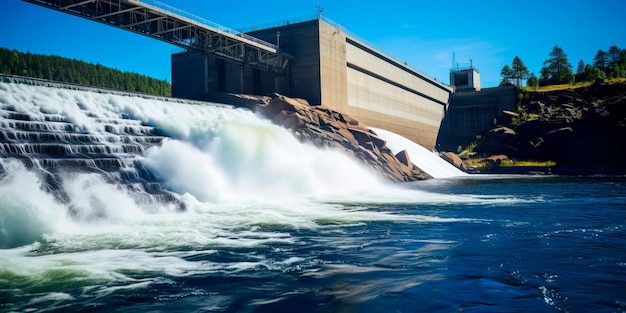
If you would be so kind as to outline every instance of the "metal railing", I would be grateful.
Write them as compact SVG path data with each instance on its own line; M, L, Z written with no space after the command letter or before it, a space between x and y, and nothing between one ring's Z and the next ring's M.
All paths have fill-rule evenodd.
M457 65L451 68L450 69L450 73L458 72L468 70L474 70L477 72L479 72L477 68L476 67L472 65L462 64L457 64Z
M130 0L135 2L139 2L145 5L148 5L158 9L164 10L170 13L172 13L185 18L193 22L197 23L197 26L204 26L219 30L219 31L243 38L245 39L276 50L279 49L277 45L270 43L252 36L248 35L243 32L239 31L226 27L204 18L169 5L155 0Z
M303 16L297 17L266 23L247 27L245 27L238 30L243 33L248 33L260 30L262 30L295 24L314 20L318 19L318 15L307 15Z

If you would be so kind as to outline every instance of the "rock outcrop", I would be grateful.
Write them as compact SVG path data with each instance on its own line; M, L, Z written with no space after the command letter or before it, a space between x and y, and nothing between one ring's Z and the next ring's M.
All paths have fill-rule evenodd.
M341 150L373 169L389 180L395 182L404 182L427 179L431 177L413 165L405 151L395 154L387 147L386 142L375 133L349 116L331 109L322 105L312 107L305 99L291 98L275 93L272 97L262 97L242 95L237 95L237 105L244 106L254 111L275 123L284 127L291 131L303 142L310 143L320 147Z
M547 92L527 92L520 104L523 109L516 112L506 112L498 120L498 126L481 135L481 139L474 151L483 156L503 154L511 158L543 161L548 160L554 161L563 169L569 169L572 173L585 174L626 173L626 163L623 156L623 141L626 135L626 83L596 83L588 87Z
M454 166L459 169L465 172L467 172L469 168L467 164L463 159L453 152L442 152L440 156L441 158Z

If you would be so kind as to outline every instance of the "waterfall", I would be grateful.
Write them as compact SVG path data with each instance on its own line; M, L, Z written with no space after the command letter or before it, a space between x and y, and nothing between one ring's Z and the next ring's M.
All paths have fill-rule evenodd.
M140 201L156 203L166 201L177 202L176 195L162 188L158 181L140 162L142 156L152 147L159 146L166 137L156 127L148 125L139 120L133 119L126 113L109 111L103 105L116 100L115 95L107 96L93 92L73 90L48 86L36 86L36 79L29 84L13 83L5 76L0 86L0 155L3 159L1 172L6 172L5 165L10 159L19 160L29 169L36 172L40 177L42 188L54 195L60 201L69 202L68 190L62 185L64 180L79 173L92 173L100 176L106 181L125 189L135 190L135 197Z
M387 146L395 153L405 150L408 152L411 162L419 168L434 178L445 178L468 175L441 158L436 152L430 151L422 146L400 135L383 129L370 127L376 134L387 142Z
M211 103L187 101L34 81L4 79L0 74L0 259L2 287L0 292L8 302L10 311L27 311L39 307L51 310L91 307L110 308L108 303L144 292L152 299L159 288L182 290L176 281L190 276L192 280L225 275L239 279L241 273L283 275L288 270L317 264L319 258L315 246L309 250L310 234L319 234L321 244L343 245L346 250L361 249L337 240L367 228L368 221L385 221L383 227L399 222L412 224L461 222L466 219L421 215L421 206L444 203L484 202L482 198L469 195L443 195L415 189L409 184L390 184L344 153L303 144L288 131L248 111ZM406 208L416 208L415 213L406 213Z
M16 80L0 76L0 247L16 247L37 241L50 242L68 247L96 244L108 247L133 247L162 238L162 233L179 233L184 227L185 240L174 236L169 244L180 245L188 241L214 239L197 238L194 224L200 215L203 229L229 230L259 223L296 225L300 227L315 227L317 220L342 220L397 219L396 215L346 210L336 204L392 202L408 203L437 201L441 196L404 188L385 181L376 173L342 152L303 144L287 130L247 110L214 103L189 101L22 79ZM74 239L78 236L84 239L79 243Z
M67 188L62 182L79 172L99 175L107 182L152 202L179 201L181 195L188 194L203 202L277 198L304 194L315 195L355 190L383 184L378 177L340 152L318 149L301 143L286 130L267 121L246 110L214 103L187 101L104 90L29 81L12 81L5 77L0 83L0 155L4 161L13 159L21 161L27 168L38 172L44 189L54 194L61 201L70 202Z

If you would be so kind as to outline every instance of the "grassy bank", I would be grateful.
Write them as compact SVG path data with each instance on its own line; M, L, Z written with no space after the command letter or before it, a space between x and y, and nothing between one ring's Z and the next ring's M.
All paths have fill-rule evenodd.
M577 82L579 83L571 84L549 85L550 86L533 87L525 86L520 88L521 90L529 92L546 92L562 90L569 89L574 89L591 86L595 82ZM622 83L626 82L626 78L614 78L605 80L605 82L610 84L615 83Z
M513 159L494 160L487 158L473 158L465 160L465 161L469 167L478 171L482 171L487 170L493 171L494 169L501 168L513 167L518 168L550 168L556 166L556 162L552 161L519 160Z

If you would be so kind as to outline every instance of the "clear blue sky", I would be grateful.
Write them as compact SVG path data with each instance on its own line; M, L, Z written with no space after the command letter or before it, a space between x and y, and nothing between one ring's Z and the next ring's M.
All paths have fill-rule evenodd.
M160 0L165 3L233 29L241 29L316 14L316 6L323 7L323 15L341 25L357 36L387 54L430 76L448 84L453 51L457 62L467 62L471 59L480 72L482 85L494 85L500 81L500 70L506 64L510 64L516 54L537 76L552 47L558 45L563 48L575 70L579 59L590 64L598 49L607 50L612 44L626 49L626 0L579 0L459 1L455 0L441 1L406 0L372 1L291 0L257 1ZM0 18L2 25L0 32L0 47L34 53L59 55L171 81L170 68L170 54L183 50L159 41L17 0L0 0Z

